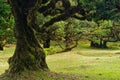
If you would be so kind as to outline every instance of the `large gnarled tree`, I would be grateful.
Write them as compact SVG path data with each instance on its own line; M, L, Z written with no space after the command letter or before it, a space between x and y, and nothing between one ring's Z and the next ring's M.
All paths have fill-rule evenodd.
M36 0L9 0L10 5L12 6L12 10L15 20L15 34L17 41L16 45L16 49L13 56L9 59L9 73L13 73L12 74L20 72L26 70L31 70L44 69L48 69L45 59L45 55L43 50L39 44L38 40L36 38L33 27L37 26L36 24L35 26L35 21L33 21L34 17L34 14L37 9L37 7L36 7L38 3L42 3ZM32 21L34 22L31 22Z
M76 13L77 12L83 15L84 15L84 10L82 10L80 4L76 5L78 6L72 6L71 8L69 0L9 0L9 2L12 8L12 12L14 16L15 20L15 35L17 40L16 47L14 54L9 60L9 66L8 73L13 74L15 74L21 72L25 70L37 70L41 69L44 70L48 70L48 67L46 63L45 56L44 52L38 41L36 37L35 32L45 32L47 27L58 21L65 20ZM44 16L51 15L54 17L49 21L44 24L43 25L41 28L37 25L35 21L36 17L36 12L38 11L44 15ZM55 11L54 16L52 12L52 11ZM61 9L57 8L59 7L64 7ZM56 10L59 10L59 13L56 12ZM60 6L57 5L60 4ZM62 4L59 3L61 2Z

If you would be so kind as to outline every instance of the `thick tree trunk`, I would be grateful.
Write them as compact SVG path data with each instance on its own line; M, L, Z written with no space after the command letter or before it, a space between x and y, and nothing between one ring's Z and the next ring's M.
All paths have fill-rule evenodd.
M44 70L48 69L48 67L46 63L45 56L44 52L42 48L39 44L38 40L37 40L32 27L34 26L34 21L33 23L29 22L33 20L28 20L29 10L30 12L31 7L28 6L31 6L34 2L35 0L31 1L33 0L28 0L28 2L25 1L27 0L18 1L20 0L9 0L10 4L11 4L13 13L15 20L15 30L17 42L16 47L16 49L13 56L10 58L8 62L9 62L9 67L8 72L14 74L21 72L25 70L36 70L40 69Z

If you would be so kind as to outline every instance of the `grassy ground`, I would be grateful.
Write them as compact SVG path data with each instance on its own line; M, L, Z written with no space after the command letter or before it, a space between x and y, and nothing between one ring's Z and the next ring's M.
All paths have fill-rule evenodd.
M78 74L79 75L84 76L84 80L120 80L119 76L120 72L120 64L119 66L120 60L120 56L117 54L116 54L115 55L113 50L113 53L104 53L109 55L105 55L103 53L95 53L98 54L100 54L97 57L97 54L96 56L92 56L91 54L80 55L76 53L76 51L74 52L69 52L61 54L52 55L47 57L47 61L49 66L52 71L59 72L74 74ZM91 51L88 52L91 53ZM102 56L102 54L104 55ZM101 56L99 56L100 55L101 55ZM116 53L116 51L115 52Z
M45 73L44 71L44 74L37 71L36 73L34 72L30 73L32 72L25 73L23 74L27 74L27 76L22 76L20 80L53 80L120 80L120 50L112 50L108 49L106 50L96 49L80 48L81 49L77 48L70 52L61 53L47 56L47 62L49 67L51 71L56 72L58 72L57 73L53 73L51 72ZM0 74L4 73L5 69L9 68L8 67L7 61L10 56L12 56L12 55L14 48L14 47L12 48L7 48L3 51L0 51ZM42 74L43 74L43 76L39 76ZM67 75L62 75L64 74L69 74ZM22 78L24 77L24 79ZM8 78L7 80L9 80ZM45 75L47 76L44 76ZM30 76L32 77L29 77ZM43 78L45 79L42 79Z
M68 74L58 73L48 71L44 71L38 70L36 71L25 71L20 75L16 75L12 78L6 76L8 75L4 75L0 76L0 80L80 80L83 78L81 76Z

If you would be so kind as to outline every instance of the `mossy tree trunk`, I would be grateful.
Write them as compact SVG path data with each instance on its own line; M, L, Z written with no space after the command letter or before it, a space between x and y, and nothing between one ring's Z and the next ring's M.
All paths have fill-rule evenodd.
M10 5L12 6L12 10L15 20L15 33L17 41L16 46L16 48L13 56L9 59L8 64L9 62L9 66L8 73L14 74L19 73L25 70L36 70L40 69L44 70L48 69L48 67L46 63L45 56L44 52L41 46L40 46L38 41L35 35L33 28L34 27L36 26L33 21L33 23L30 22L34 20L28 20L28 15L31 16L29 15L33 16L35 16L30 14L30 12L34 7L36 5L36 1L38 0L9 0ZM33 19L33 18L29 18L29 19Z

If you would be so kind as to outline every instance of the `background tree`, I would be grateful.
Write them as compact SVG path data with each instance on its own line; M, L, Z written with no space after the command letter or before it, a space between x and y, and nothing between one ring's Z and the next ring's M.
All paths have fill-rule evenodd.
M44 34L44 41L43 39L44 45L45 48L49 48L50 46L50 36L49 38L50 31L48 31L50 29L46 29L48 28L44 26L48 26L54 23L55 22L63 20L65 20L69 17L73 15L78 12L79 13L83 15L84 15L84 11L83 13L82 8L79 8L81 7L80 5L78 6L76 3L76 1L69 0L71 1L67 0L66 1L60 0L54 0L56 1L51 1L46 7L46 5L40 8L39 11L40 13L41 11L46 18L47 15L45 14L49 14L49 18L54 18L50 20L51 21L45 22L47 23L43 25L41 30L37 32L44 33L42 32L43 30L45 35L46 33L46 38ZM44 8L49 8L50 6L50 9L46 10L48 9L45 10ZM59 14L57 16L54 14ZM55 5L52 4L55 3ZM46 30L46 31L44 30L45 28ZM80 10L77 10L78 9ZM68 13L69 12L71 13Z
M73 18L70 18L66 20L66 25L64 26L65 28L64 29L65 35L64 39L65 39L64 43L65 41L65 49L62 51L67 51L71 50L76 47L77 47L78 43L78 42L81 38L82 34L81 27L77 24L79 24L79 21Z
M120 30L119 26L120 27L119 25L112 25L115 23L109 20L110 21L103 20L105 21L100 21L98 29L95 31L93 32L96 34L96 38L98 41L99 42L95 44L99 45L95 47L102 48L107 48L107 42L115 42L119 41L119 38L115 37L119 34L120 34L119 30ZM113 30L113 28L114 28L114 29ZM116 29L117 29L117 30L116 31ZM116 32L117 32L117 33L116 34ZM118 37L119 37L119 36L118 35Z
M120 1L118 0L98 0L100 1L92 0L94 1L88 0L86 0L82 1L84 0L79 0L80 3L82 3L82 7L83 7L85 12L86 12L85 18L89 21L94 21L98 26L95 27L97 28L96 31L93 32L94 31L90 31L93 33L88 33L91 34L91 39L90 37L91 41L91 47L107 47L106 45L107 41L105 39L106 39L105 36L106 35L107 35L106 37L109 37L107 36L113 33L109 33L110 31L110 29L104 28L102 28L106 26L105 25L103 26L99 26L99 21L104 20L108 21L108 23L110 19L111 20L114 22L118 22L120 17L119 8L119 3ZM81 20L78 15L74 15L76 16L72 16L74 17ZM103 38L104 36L104 41L103 42ZM113 29L112 32L114 32ZM120 30L116 31L119 32L119 31ZM118 36L117 36L118 38L120 37ZM117 29L119 29L118 27ZM109 39L108 41L110 41ZM90 4L87 4L88 3ZM114 27L115 29L115 26ZM114 35L115 37L115 34Z

